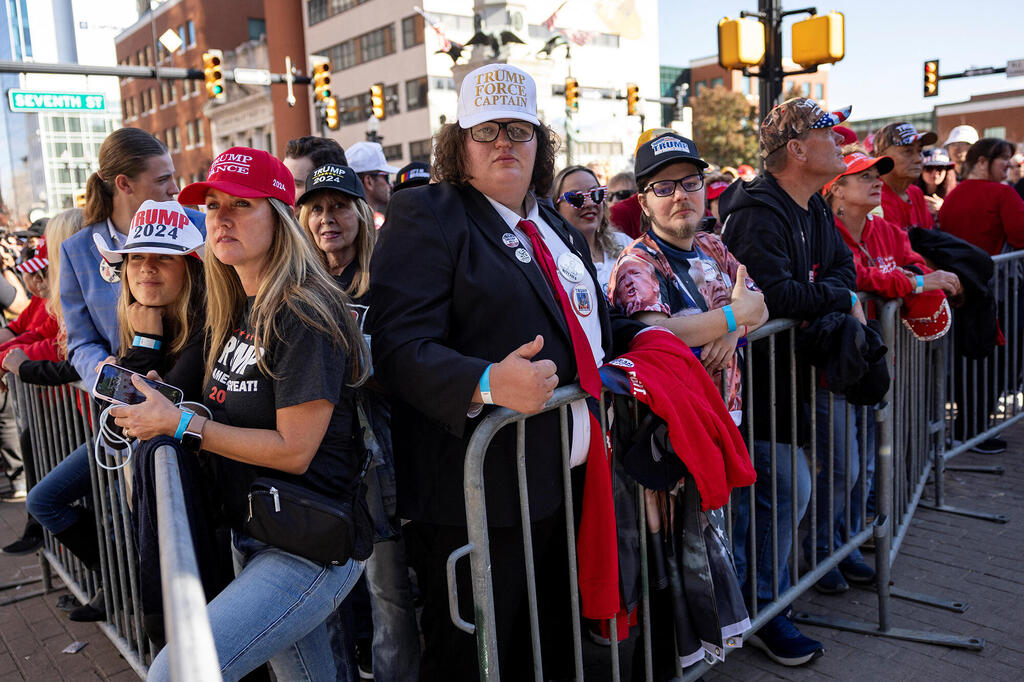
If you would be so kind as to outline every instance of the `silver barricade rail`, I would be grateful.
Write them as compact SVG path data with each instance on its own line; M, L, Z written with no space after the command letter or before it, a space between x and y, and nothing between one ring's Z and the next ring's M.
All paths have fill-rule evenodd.
M872 408L860 407L836 416L837 399L820 386L818 371L799 371L795 346L798 324L785 320L773 320L751 334L743 362L743 434L754 459L754 412L767 409L772 429L767 442L769 481L760 481L771 501L772 599L757 604L757 559L749 561L747 584L752 633L779 614L866 541L873 537L878 587L878 623L862 623L803 613L796 614L797 621L876 635L976 650L984 646L982 639L890 627L890 597L901 597L948 608L950 604L890 587L892 564L934 467L945 459L945 375L948 341L921 342L899 322L900 301L877 300L876 304L892 382L885 400ZM536 679L543 679L529 531L524 444L530 417L499 407L481 421L470 440L465 461L465 489L469 543L451 554L448 565L450 610L454 624L477 637L481 679L499 680L493 588L491 580L483 470L489 443L501 429L515 424L517 431L517 458ZM544 411L560 411L566 520L576 677L583 676L571 491L568 481L569 443L567 404L586 395L576 385L558 389ZM646 553L646 520L642 493L638 507L641 553L642 595L639 618L642 635L645 679L652 680ZM802 521L795 500L786 519L779 516L779 484L798 491L799 458L804 458L811 477L810 499ZM476 625L465 622L458 612L455 578L455 562L469 555ZM748 542L755 543L757 484L734 491L727 512L730 539L739 495L750 502ZM872 482L868 476L855 477L852 472L869 470L869 428L858 429L856 455L852 425L871 421L875 426L874 515L867 513ZM709 660L682 670L675 656L677 679L694 680L714 664ZM787 428L795 444L804 429L806 448L780 447L779 433ZM620 679L618 645L612 636L609 659L612 680ZM768 404L754 404L755 382L770 382ZM818 546L819 509L828 526L828 547ZM779 574L786 552L791 586L780 591ZM778 524L787 524L792 530L792 547L781 546ZM769 366L757 366L753 344L765 344ZM778 404L777 379L788 382L789 404ZM836 505L843 504L842 533L835 541ZM857 490L863 503L851 511L850 497ZM777 367L784 368L788 376L777 377ZM780 480L778 473L789 471L787 480ZM817 414L819 393L823 415ZM818 429L823 417L829 424Z
M100 545L100 572L91 572L49 532L45 533L44 547L40 552L44 591L52 589L51 571L56 573L72 594L84 604L99 590L103 590L107 621L97 624L135 671L144 679L154 653L143 628L139 587L139 564L133 538L130 504L130 491L125 468L105 469L97 466L93 450L100 414L91 395L75 385L39 386L25 384L12 376L8 380L18 408L19 430L28 429L35 466L40 480L81 445L87 445L92 493L86 501L96 516ZM220 678L188 525L175 461L164 453L158 453L157 468L161 567L168 636L174 680L211 680Z

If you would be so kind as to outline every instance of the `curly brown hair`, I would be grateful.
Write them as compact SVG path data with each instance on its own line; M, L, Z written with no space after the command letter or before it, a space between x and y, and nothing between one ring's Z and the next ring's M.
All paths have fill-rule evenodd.
M458 123L447 123L441 127L434 139L434 151L431 172L433 181L446 181L456 185L468 185L471 178L468 173L465 141L468 136L468 129L461 128ZM535 126L537 143L537 151L530 185L537 196L547 196L554 178L555 156L560 144L557 134L546 125L542 123Z

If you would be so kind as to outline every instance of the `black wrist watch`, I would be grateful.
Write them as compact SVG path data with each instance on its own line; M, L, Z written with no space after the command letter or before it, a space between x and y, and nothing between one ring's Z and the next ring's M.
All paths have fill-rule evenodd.
M202 434L203 433L186 429L182 436L181 441L182 446L185 450L193 453L197 453L201 450L202 440Z

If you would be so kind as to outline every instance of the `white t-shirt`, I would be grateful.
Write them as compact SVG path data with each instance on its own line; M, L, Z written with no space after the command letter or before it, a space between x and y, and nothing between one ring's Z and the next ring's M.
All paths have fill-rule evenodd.
M603 294L607 297L611 273L613 271L618 253L614 256L603 255L605 259L601 262L593 262L597 272L598 282L601 287ZM616 246L616 251L620 252L634 240L624 233L612 230L611 235Z

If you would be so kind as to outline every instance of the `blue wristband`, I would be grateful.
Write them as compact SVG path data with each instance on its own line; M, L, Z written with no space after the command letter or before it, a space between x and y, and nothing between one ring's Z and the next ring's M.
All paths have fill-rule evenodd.
M851 299L851 311L857 305L858 301L858 297L855 291L850 291Z
M921 275L917 275L915 279L916 281L916 285L914 293L922 293L924 290L924 277Z
M187 410L182 410L178 425L174 435L174 439L180 442L192 417L194 416L194 413Z
M727 323L729 333L736 331L738 327L736 321L731 305L726 305L721 309L725 316Z
M484 371L479 382L479 387L482 399L485 404L493 404L494 402L491 395L491 391L489 381L489 374L493 366L492 362Z
M149 348L155 350L159 350L162 345L161 341L137 335L135 335L132 342L133 347Z

